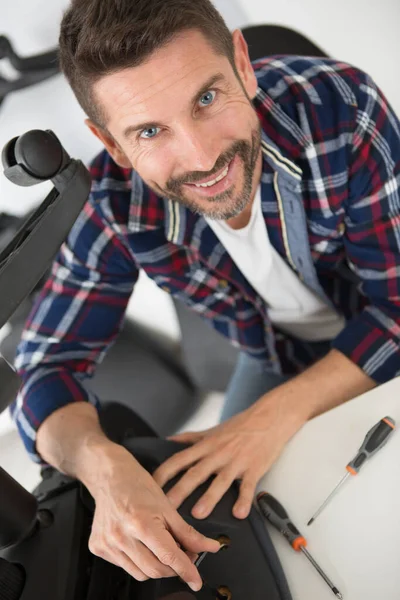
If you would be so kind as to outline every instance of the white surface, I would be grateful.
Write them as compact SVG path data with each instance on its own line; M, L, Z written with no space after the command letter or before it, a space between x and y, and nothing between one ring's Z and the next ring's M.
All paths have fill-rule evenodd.
M283 504L299 530L308 539L308 549L342 593L345 600L398 600L400 596L399 544L400 534L400 512L399 508L400 482L399 458L400 454L400 379L399 378L308 422L287 446L284 452L267 475L261 481L258 488L271 493ZM332 600L333 594L305 557L295 552L278 532L267 524L287 576L294 600ZM368 430L385 415L394 418L399 428L380 451L366 463L358 476L349 478L338 494L309 528L306 523L345 473L345 466L356 454Z
M133 293L128 304L127 313L128 317L136 320L150 328L160 331L174 341L178 343L181 339L181 331L177 315L170 295L157 286L155 282L142 271L141 272Z
M0 466L16 479L27 491L32 491L40 481L40 467L31 461L24 448L21 440L16 430L13 429L6 432L0 432ZM5 416L8 417L7 413L0 414L0 422L4 424Z
M0 414L0 441L2 440L1 436L2 436L10 432L15 430L15 427L8 410L7 410ZM0 465L2 464L1 462L3 454L4 453L0 454Z
M270 243L261 206L261 186L259 186L252 207L250 219L246 226L238 229L232 228L227 222L208 218L206 220L245 277L268 305L271 322L285 331L303 340L316 341L334 339L345 326L345 318L331 307L306 285L299 278Z

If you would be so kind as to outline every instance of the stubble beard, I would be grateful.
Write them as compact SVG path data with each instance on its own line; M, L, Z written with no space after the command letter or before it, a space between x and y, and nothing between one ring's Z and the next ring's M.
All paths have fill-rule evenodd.
M252 133L251 142L244 140L238 140L225 152L218 159L210 176L219 172L231 162L236 155L240 158L243 165L243 186L241 192L237 193L235 184L228 190L211 198L201 198L209 204L209 208L205 209L197 204L195 200L187 197L181 187L186 183L195 183L207 177L204 173L194 173L183 178L168 181L164 189L149 185L158 195L162 195L184 206L194 213L215 220L228 220L240 214L250 202L252 195L254 173L261 147L261 124Z

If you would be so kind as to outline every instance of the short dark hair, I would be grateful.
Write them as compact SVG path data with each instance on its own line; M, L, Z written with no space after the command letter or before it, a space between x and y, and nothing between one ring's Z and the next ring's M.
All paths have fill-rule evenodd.
M220 14L209 0L73 0L62 19L59 43L59 51L60 65L79 103L87 115L96 125L105 128L106 115L96 101L93 91L93 84L104 76L131 67L140 65L156 50L166 45L176 35L186 30L195 29L199 30L211 44L216 52L227 57L236 73L234 58L234 48L231 33Z

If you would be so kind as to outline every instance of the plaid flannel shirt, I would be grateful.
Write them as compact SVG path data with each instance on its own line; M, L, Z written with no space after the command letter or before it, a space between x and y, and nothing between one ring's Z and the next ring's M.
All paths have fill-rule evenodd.
M262 127L263 168L261 182L262 210L272 245L306 284L347 318L344 330L331 343L378 383L394 378L400 371L399 339L400 335L400 124L381 91L367 74L352 66L335 60L294 56L272 56L253 63L259 85L254 105ZM11 411L27 450L34 461L45 464L35 449L36 433L41 423L55 410L72 402L88 401L99 407L99 400L86 389L82 380L91 376L118 334L140 267L158 284L198 313L235 344L274 371L299 372L314 360L312 347L276 330L270 323L264 301L249 284L204 219L180 205L153 193L133 170L119 168L105 151L90 165L93 184L90 197L53 264L51 275L34 305L17 351L16 366L23 382Z

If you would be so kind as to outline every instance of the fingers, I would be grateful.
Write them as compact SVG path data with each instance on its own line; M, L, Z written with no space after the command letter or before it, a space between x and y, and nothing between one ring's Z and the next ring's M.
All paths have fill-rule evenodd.
M152 552L142 543L136 540L134 544L126 545L124 553L140 571L145 574L146 578L157 579L167 577L172 577L176 576L176 572L168 566L162 564Z
M168 436L167 439L173 441L185 443L195 443L203 439L205 432L183 432L185 433L177 434L172 436Z
M182 580L186 582L193 591L199 591L202 586L202 581L197 569L184 551L179 548L171 534L165 529L160 529L157 535L153 535L143 540L146 545L154 554L162 564L172 569ZM182 544L186 549L185 541L182 539Z
M193 562L195 556L203 552L217 552L220 547L218 541L207 538L189 526L173 508L165 495L150 474L135 465L133 470L131 454L125 452L112 457L110 463L113 468L107 470L108 475L100 485L94 487L93 494L96 506L89 543L89 549L92 553L120 566L136 579L141 581L177 575L195 591L201 590L202 581L196 566ZM188 461L195 460L204 450L197 448L185 452L183 467ZM181 468L182 458L174 466L178 472ZM199 442L198 446L204 446L204 442Z
M233 509L233 513L236 518L247 518L251 509L257 483L264 471L258 476L254 469L247 471L238 465L236 461L232 461L232 456L226 452L218 454L214 453L208 454L208 446L206 442L201 442L194 446L178 453L161 465L153 475L158 484L163 487L167 481L191 465L174 486L166 494L173 507L177 509L187 497L212 475L217 473L217 475L207 490L192 509L192 514L195 518L202 519L208 517L217 504L235 480L244 475L240 487L239 497Z
M245 475L241 482L240 487L239 497L235 504L233 508L233 514L235 517L240 519L247 518L250 512L254 497L257 484L261 476L259 477L253 474Z
M139 581L144 581L150 578L157 579L167 577L173 577L177 575L171 568L161 563L148 548L146 548L139 540L121 543L111 546L103 542L101 545L91 541L90 548L92 553L122 568L133 577Z
M201 497L192 509L192 515L196 518L202 519L208 517L217 504L233 483L236 473L236 469L230 468L227 467L220 472L210 485L208 489Z
M205 450L200 442L192 447L186 449L173 455L172 457L168 459L157 468L153 474L153 477L161 488L171 479L179 473L199 460L204 454Z
M186 553L191 561L191 562L195 563L199 556L199 554L194 552L187 551Z
M141 582L148 580L150 578L144 573L139 569L125 553L121 551L116 551L114 555L116 559L108 562L112 562L123 569L135 579Z
M239 474L237 465L227 465L224 467L218 463L224 458L215 456L212 458L203 460L188 470L174 486L168 491L167 496L174 508L178 508L187 497L200 485L206 481L214 471L221 469L206 491L197 502L192 509L192 515L198 519L203 519L209 516L219 502L230 487L235 479L239 478ZM237 518L247 518L251 509L257 484L262 474L259 476L253 471L245 474L241 482L240 487L239 497L233 508L233 515Z
M96 545L96 543L90 542L89 547L90 551L95 555L113 564L122 568L130 575L138 581L142 582L148 579L148 577L124 552L118 549L108 547L104 545L100 546Z
M219 542L214 539L206 537L189 524L175 511L171 509L171 513L168 517L168 523L174 536L183 547L190 553L194 553L198 554L202 552L208 552L215 553L219 551L221 547Z
M222 461L227 459L217 456L210 456L200 461L185 472L179 480L166 494L174 508L178 508L185 499L200 485L209 479L211 475L224 466ZM225 473L223 477L225 480Z

